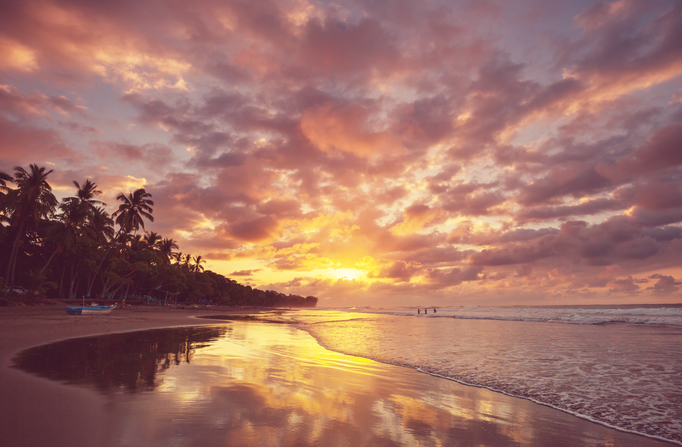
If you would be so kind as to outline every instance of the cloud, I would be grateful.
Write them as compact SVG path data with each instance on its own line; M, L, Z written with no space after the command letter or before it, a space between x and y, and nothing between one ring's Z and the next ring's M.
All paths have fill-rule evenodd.
M329 18L323 22L314 19L307 22L300 48L302 59L314 70L338 75L347 73L355 75L359 72L373 70L384 71L393 70L400 67L400 53L393 43L391 37L384 29L382 25L378 20L371 18L364 18L355 23L342 22Z
M357 104L353 104L342 106L335 106L328 104L304 112L301 121L301 130L315 146L324 151L330 151L337 150L352 153L359 156L369 156L379 153L387 153L399 155L403 150L400 140L385 130L376 130L370 123L370 110Z
M231 276L246 277L251 276L255 273L260 271L263 269L254 269L250 270L246 270L234 271L227 276L233 277Z
M100 160L105 161L111 159L126 160L126 162L144 165L146 169L163 172L167 165L173 162L174 155L171 149L165 145L151 143L140 146L131 144L96 141L91 142L93 153L97 155Z
M225 227L224 230L226 234L233 238L244 241L254 242L276 238L277 234L278 225L276 220L269 216L264 216L258 218L237 223Z
M679 147L682 140L682 125L678 124L664 127L656 132L647 144L638 148L629 156L621 158L616 165L601 165L596 168L601 171L610 178L621 180L625 180L636 176L666 169L674 168L682 164L682 155L680 152Z
M409 281L412 276L420 269L421 265L420 263L414 262L397 261L377 271L368 273L368 278L385 278L397 280L401 282L405 281Z
M660 294L665 294L665 295L676 292L682 284L682 282L676 280L671 276L666 276L658 274L655 274L649 277L651 279L658 279L654 286L646 289L651 290L655 293Z
M639 291L639 287L636 283L635 285L635 281L631 276L626 279L618 280L613 280L609 283L612 287L609 290L610 293L633 293Z
M0 169L36 162L56 169L51 178L60 193L71 189L71 179L97 181L112 208L116 192L145 187L155 200L153 230L179 241L182 250L229 262L229 271L298 294L317 294L331 302L439 299L472 303L535 300L558 295L576 300L645 299L655 301L676 290L676 281L651 277L649 289L636 279L678 267L682 238L682 173L679 80L682 75L682 6L668 2L559 2L539 11L535 2L518 1L513 12L494 2L433 3L393 2L206 1L163 5L148 1L115 3L40 0L5 4L0 25ZM337 280L330 271L353 268L362 280Z
M63 158L77 158L78 154L69 148L61 136L54 130L20 124L0 117L0 163L7 166L21 165L35 162L42 164L48 161L53 162Z
M16 87L9 85L0 85L0 111L4 114L14 117L21 118L40 117L45 115L47 110L53 110L65 115L75 114L84 115L87 108L68 98L62 95L56 96L49 96L39 93L33 93L26 95L22 95Z
M458 285L464 282L481 280L483 278L480 275L483 270L482 267L477 266L468 268L466 270L454 269L428 269L424 278L430 283L445 287Z

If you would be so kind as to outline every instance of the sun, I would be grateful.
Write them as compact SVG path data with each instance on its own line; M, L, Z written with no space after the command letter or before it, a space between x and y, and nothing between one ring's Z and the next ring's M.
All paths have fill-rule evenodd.
M326 272L325 276L326 276L338 279L356 280L365 277L365 272L361 270L353 268L339 268L337 269L330 269Z

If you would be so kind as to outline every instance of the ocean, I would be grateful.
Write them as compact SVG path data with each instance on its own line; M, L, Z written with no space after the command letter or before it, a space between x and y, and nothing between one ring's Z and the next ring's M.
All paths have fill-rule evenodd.
M308 332L324 347L334 351L412 368L432 375L534 401L610 427L682 444L682 305L640 306L572 306L483 308L477 307L439 307L417 315L417 308L375 308L369 307L305 310L282 316Z

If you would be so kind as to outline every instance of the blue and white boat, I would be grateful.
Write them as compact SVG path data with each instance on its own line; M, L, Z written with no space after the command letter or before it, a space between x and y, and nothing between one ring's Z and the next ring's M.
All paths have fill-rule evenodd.
M66 307L67 314L72 315L77 315L100 314L109 314L112 310L116 308L116 304L109 306L78 306Z

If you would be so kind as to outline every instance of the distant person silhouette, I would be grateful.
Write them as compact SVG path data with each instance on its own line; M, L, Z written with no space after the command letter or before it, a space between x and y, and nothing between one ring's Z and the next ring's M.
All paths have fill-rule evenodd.
M421 310L419 307L418 309L418 314L422 313L421 312Z
M426 307L425 309L425 314L429 313L428 312L428 310Z
M434 306L433 313L436 313L437 311L435 307Z

